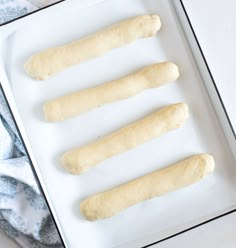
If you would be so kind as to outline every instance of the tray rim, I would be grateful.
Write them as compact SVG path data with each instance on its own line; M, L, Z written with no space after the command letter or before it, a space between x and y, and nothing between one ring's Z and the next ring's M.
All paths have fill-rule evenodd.
M200 42L194 29L191 21L187 10L184 4L183 0L178 0L180 3L182 7L188 23L193 35L197 45L199 49L199 51L203 60L210 77L216 92L222 107L224 111L224 113L226 117L231 130L235 140L236 140L236 132L234 128L231 120L228 113L223 101L222 97L218 88L212 72L211 73L210 67L205 56L202 48L200 44Z
M52 203L48 195L47 190L45 186L42 178L38 169L39 168L31 150L30 143L24 131L24 126L21 122L20 116L18 113L15 102L14 103L14 98L11 94L11 89L6 89L1 82L1 77L0 79L0 89L2 90L3 94L13 120L29 160L32 170L41 192L45 199L46 203L55 225L62 243L65 248L69 248L70 247L64 235L63 229L60 224L59 218L57 216ZM235 142L236 140L236 132L233 126L230 118L221 96L215 80L201 46L197 36L186 8L183 0L168 0L173 3L177 3L182 10L182 14L184 15L186 19L196 44L198 48L206 69L210 77L212 83L217 95L219 101L222 108L228 124L232 133ZM141 247L143 248L150 247L157 244L165 241L202 226L236 212L236 208L232 208L225 212L200 223L185 229L156 241L150 243ZM2 29L7 31L8 24L13 24L13 31L17 25L17 21L26 17L32 16L34 13L42 11L63 2L65 2L68 0L59 0L59 1L44 7L40 9L19 17L13 20L0 24L0 33L3 26L5 27ZM222 125L221 126L222 130L225 131Z

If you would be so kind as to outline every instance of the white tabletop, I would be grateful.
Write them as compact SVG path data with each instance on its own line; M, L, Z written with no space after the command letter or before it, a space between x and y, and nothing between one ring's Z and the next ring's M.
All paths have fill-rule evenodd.
M17 244L6 236L6 235L1 232L0 233L0 247L5 248L19 248L19 245Z
M192 22L196 32L217 84L223 98L224 103L227 109L234 126L236 127L236 111L234 111L236 104L236 97L234 97L234 92L236 92L236 85L234 81L235 62L236 54L236 27L235 29L236 17L235 13L236 7L236 0L184 0ZM222 218L181 235L159 244L155 246L160 248L179 247L183 248L187 247L196 248L200 247L229 248L236 246L235 230L236 228L236 213ZM0 233L0 246L6 248L14 248L19 247L13 242Z

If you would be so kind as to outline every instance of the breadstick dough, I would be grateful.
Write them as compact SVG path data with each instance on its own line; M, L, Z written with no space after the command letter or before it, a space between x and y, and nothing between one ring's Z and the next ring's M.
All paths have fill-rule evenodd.
M80 174L88 170L104 160L124 152L135 147L144 143L167 132L178 128L182 126L186 120L188 116L188 108L187 104L183 103L179 103L170 105L151 115L143 119L133 123L123 128L92 143L65 153L62 157L61 161L67 171L73 174Z
M158 15L142 15L144 16L139 16L126 20L94 34L69 44L48 49L34 55L26 62L25 67L26 72L32 77L39 80L47 79L48 77L61 71L67 68L85 61L102 55L115 48L123 46L132 42L137 39L154 36L161 27L161 22Z
M215 166L213 157L207 154L196 155L183 161L164 169L156 171L128 183L119 186L108 191L91 196L80 203L80 210L87 220L93 221L110 217L129 207L146 200L154 198L173 191L190 185L199 181L208 175L213 172Z
M80 114L102 105L108 103L130 97L139 93L148 88L154 87L158 87L169 82L176 80L179 76L179 72L178 68L174 63L168 62L163 62L165 63L154 64L147 67L135 73L120 79L107 83L100 85L96 87L83 90L48 101L44 106L44 116L47 121L52 122L62 121Z

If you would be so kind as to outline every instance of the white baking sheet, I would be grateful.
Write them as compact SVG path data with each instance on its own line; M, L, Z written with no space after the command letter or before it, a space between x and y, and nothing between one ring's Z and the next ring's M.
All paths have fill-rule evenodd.
M201 80L173 11L170 0L126 0L123 4L120 0L90 1L69 0L59 6L24 25L5 40L1 50L5 72L12 87L16 103L51 199L68 241L71 247L101 248L121 246L138 247L156 241L232 208L236 202L236 172L235 163ZM79 204L81 200L90 195L110 188L171 164L194 154L206 152L214 155L216 163L215 173L200 183L159 198L154 199L132 207L112 218L95 222L88 222L79 214ZM104 56L71 68L46 81L35 81L27 76L23 69L23 64L30 55L42 49L77 39L126 18L147 13L161 15L163 25L161 30L156 37L137 41L125 47L112 51ZM129 123L139 119L164 106L181 101L188 103L191 116L184 127L149 142L128 152L105 161L94 169L81 176L73 176L65 173L59 162L60 155L68 149L88 143ZM178 81L158 89L151 89L137 96L102 107L65 122L57 124L50 124L43 121L42 110L43 103L47 100L70 92L92 86L118 78L150 64L167 60L177 63L182 74Z

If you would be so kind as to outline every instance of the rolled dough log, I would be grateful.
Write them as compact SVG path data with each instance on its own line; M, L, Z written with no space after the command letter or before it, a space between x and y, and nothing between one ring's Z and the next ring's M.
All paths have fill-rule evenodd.
M39 80L43 80L54 74L55 74L69 67L90 59L100 56L111 50L128 44L139 38L144 38L154 36L161 26L161 22L158 15L142 15L144 16L139 16L126 20L94 34L74 42L60 46L48 49L34 55L26 62L25 67L26 72L32 77Z
M130 97L139 93L148 88L154 87L158 87L168 82L176 80L179 76L178 67L174 64L170 62L163 62L165 63L154 64L147 67L135 73L120 79L107 83L100 85L96 87L83 90L67 95L48 101L44 106L44 116L47 121L52 122L62 121L80 114L89 110L110 102L111 102Z
M169 167L154 172L150 174L146 175L128 183L124 184L105 192L93 195L83 201L80 205L81 212L87 220L93 221L110 217L129 207L146 200L151 199L184 187L188 186L201 180L209 174L213 172L215 166L213 157L207 154L196 155Z
M61 161L67 171L73 174L80 174L88 170L93 167L97 164L108 158L119 154L140 145L149 140L159 136L167 132L178 128L183 125L188 116L188 108L187 104L183 103L178 103L166 107L157 112L145 118L131 124L92 143L76 149L67 152L62 156Z

